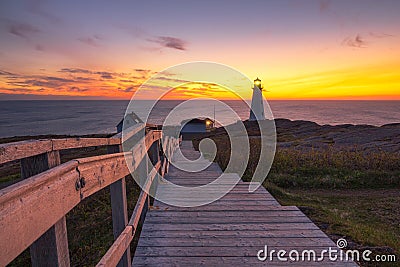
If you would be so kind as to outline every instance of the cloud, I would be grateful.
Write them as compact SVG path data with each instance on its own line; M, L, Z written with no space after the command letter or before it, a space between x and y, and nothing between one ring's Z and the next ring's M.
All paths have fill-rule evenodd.
M40 44L36 44L35 46L35 50L42 52L46 50L45 49L44 46Z
M189 80L179 79L166 77L162 76L154 78L157 80L158 80L170 82L181 83L187 83L192 81Z
M57 72L61 72L74 73L80 73L91 74L92 72L90 70L77 68L62 68L62 69Z
M148 69L142 69L138 68L133 70L136 72L141 72L148 73L152 71Z
M116 73L101 71L97 72L95 72L95 74L99 74L101 77L102 78L107 79L111 79L115 78L112 76Z
M74 86L72 87L71 87L67 90L70 92L85 92L89 90L90 89L85 88L81 88Z
M58 17L46 11L43 6L44 1L40 0L30 0L32 1L28 1L28 6L27 10L31 13L35 15L37 15L45 19L51 23L54 23L59 24L61 21L62 20Z
M156 43L163 47L179 50L187 50L187 42L179 38L172 37L166 36L157 36L159 37L151 38L147 39L147 41L154 43Z
M369 32L369 34L371 37L378 38L383 38L394 37L394 35L390 34L375 32Z
M14 76L16 75L12 73L7 71L1 70L0 71L0 75L9 76Z
M364 39L360 34L358 34L354 37L347 37L342 41L342 45L351 47L360 48L365 48L367 47L367 43Z
M321 13L323 13L329 11L331 5L331 1L329 0L320 0L319 3L319 9Z
M9 77L7 82L6 83L13 86L22 87L27 87L31 86L38 87L47 87L51 88L56 89L66 84L75 82L75 80L60 77L48 76L37 75L31 76L25 75L21 75L18 77L10 78Z
M126 32L130 35L136 38L145 37L143 36L148 36L148 33L144 30L141 28L136 26L124 25L117 25L114 27L121 29Z
M30 90L34 93L43 95L43 93L52 94L82 95L90 93L113 97L128 95L136 91L144 79L140 77L136 79L132 78L135 74L145 74L151 72L151 70L141 69L134 69L130 72L115 72L104 70L94 70L82 68L67 67L59 69L55 75L43 73L34 75L28 74L16 74L0 68L0 76L3 80L5 85L2 92L0 87L0 94L11 92L25 94Z
M9 33L26 40L30 40L31 36L33 35L41 32L38 28L32 25L25 23L23 23L11 22L8 27L8 31Z
M137 87L135 86L131 86L126 88L122 91L127 92L131 92L136 91Z
M65 83L70 82L74 82L74 80L70 79L63 78L59 77L50 76L46 76L41 78L43 78L43 79L51 81L63 82Z
M58 71L59 72L63 73L76 74L99 75L100 75L101 78L106 79L123 78L127 78L131 77L132 73L123 73L104 71L97 71L79 68L63 68ZM137 72L143 73L147 73L151 71L152 70L138 69L133 69ZM86 80L93 80L93 78L85 77L75 77L75 79Z
M99 40L103 39L99 36L97 35L92 36L94 37L86 37L78 38L77 40L85 44L90 46L97 47L99 46L98 40Z
M100 76L102 77L100 78L107 79L113 79L113 76L109 74L104 74Z
M38 89L26 88L0 88L1 90L6 91L12 92L15 93L30 93L38 91L38 92L42 92L45 89L41 88L42 89L44 89L42 90Z
M79 82L83 82L96 81L97 79L92 78L88 77L84 77L78 76L79 77L75 77L75 80Z

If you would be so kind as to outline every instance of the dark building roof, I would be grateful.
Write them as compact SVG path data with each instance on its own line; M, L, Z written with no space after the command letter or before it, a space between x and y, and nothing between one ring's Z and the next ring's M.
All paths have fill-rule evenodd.
M132 112L128 114L116 125L117 131L117 132L121 132L122 130L123 124L125 119L128 117L132 120L132 122L137 124L138 123L143 123L143 121L133 112Z

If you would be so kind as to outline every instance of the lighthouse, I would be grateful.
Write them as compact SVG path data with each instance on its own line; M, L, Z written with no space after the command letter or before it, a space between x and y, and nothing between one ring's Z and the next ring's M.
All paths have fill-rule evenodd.
M263 102L262 89L261 80L257 77L254 81L253 92L251 106L250 114L249 119L250 121L263 120L265 119L264 109Z

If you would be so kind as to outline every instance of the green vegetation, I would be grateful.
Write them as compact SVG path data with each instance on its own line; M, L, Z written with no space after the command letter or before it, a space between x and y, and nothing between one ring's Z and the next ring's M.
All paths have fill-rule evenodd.
M10 174L12 175L8 175L6 176L0 177L0 184L2 184L14 181L20 178L20 174Z
M268 181L278 186L285 188L300 188L329 189L388 188L400 187L400 155L397 153L389 153L384 151L372 152L358 151L356 147L346 150L340 150L329 148L324 150L287 148L279 148L278 146L270 172L268 176ZM229 139L223 135L211 138L216 142L218 151L215 160L223 169L227 167L229 161L231 152ZM260 151L260 140L257 138L250 138L250 159L244 177L251 177L254 172L257 165ZM199 140L194 140L194 148L198 149Z
M330 148L324 150L287 148L278 147L272 167L264 185L273 196L283 205L293 205L297 206L334 240L344 236L349 242L349 248L364 249L368 248L377 254L397 254L397 259L400 259L400 227L399 223L400 213L400 155L395 153L388 153L383 151L369 152L360 151L353 147L347 150L337 150ZM230 142L226 135L210 136L215 141L218 150L215 160L223 169L227 166L230 156ZM258 158L260 146L259 138L250 138L251 157L243 179L248 182L254 173ZM194 140L194 148L198 148L199 140Z

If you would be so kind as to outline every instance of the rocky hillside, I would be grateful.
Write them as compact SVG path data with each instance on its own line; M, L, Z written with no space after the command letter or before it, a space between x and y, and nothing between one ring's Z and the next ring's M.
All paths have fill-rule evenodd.
M354 125L350 124L336 125L320 125L316 123L308 121L293 121L286 119L275 119L277 135L278 147L296 147L300 149L305 149L309 148L318 149L323 149L327 148L368 151L375 151L380 150L390 152L400 153L400 123L389 124L378 127L370 125ZM259 135L259 131L257 123L253 121L245 121L244 123L250 136L255 136ZM225 134L224 128L217 128L212 135L218 135Z

